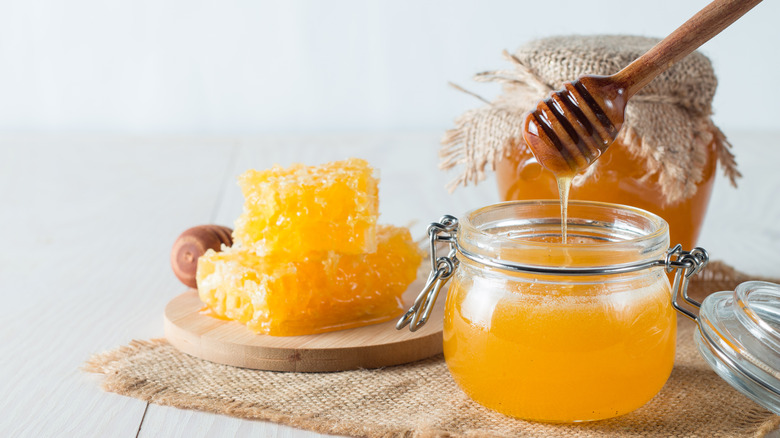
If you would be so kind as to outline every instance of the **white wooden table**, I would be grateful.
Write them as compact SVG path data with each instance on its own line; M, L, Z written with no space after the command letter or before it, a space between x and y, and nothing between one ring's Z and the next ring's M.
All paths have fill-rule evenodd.
M449 194L442 186L453 177L436 169L439 132L344 135L288 135L240 138L33 136L0 136L0 337L0 436L75 436L148 437L247 436L312 437L321 435L267 423L159 406L99 390L99 377L79 370L89 355L141 339L163 336L162 313L165 304L184 289L171 273L168 256L173 239L188 226L207 223L231 224L241 210L241 195L234 178L246 169L301 162L312 164L353 156L365 158L381 170L381 223L410 224L415 236L422 236L426 225L446 213L459 214L468 209L495 202L498 198L493 180ZM780 143L780 132L750 133L729 131L743 175L739 190L732 190L722 178L718 180L700 244L708 249L714 259L721 259L750 274L780 277Z

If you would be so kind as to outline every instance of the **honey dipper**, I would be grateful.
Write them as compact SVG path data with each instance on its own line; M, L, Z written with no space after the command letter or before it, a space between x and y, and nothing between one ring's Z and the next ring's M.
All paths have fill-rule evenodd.
M689 54L730 25L762 0L714 0L646 53L615 74L608 76L585 75L574 81L565 83L563 89L552 93L550 97L540 102L535 110L526 116L523 123L523 135L526 142L540 163L558 176L571 176L586 168L601 155L616 138L624 120L625 108L629 99L653 79L672 65Z
M217 225L203 225L186 229L174 242L170 258L173 271L177 278L188 287L197 288L196 275L198 258L210 249L220 252L222 245L231 246L233 242L230 228Z

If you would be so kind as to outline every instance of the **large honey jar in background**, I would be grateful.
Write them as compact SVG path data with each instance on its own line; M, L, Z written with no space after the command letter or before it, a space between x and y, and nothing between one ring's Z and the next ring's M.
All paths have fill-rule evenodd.
M652 211L668 221L673 242L682 244L684 248L692 248L696 243L707 209L716 173L717 151L714 142L707 145L701 180L695 183L695 193L687 198L674 202L668 202L659 187L658 174L647 174L643 159L631 153L628 147L619 142L614 142L600 159L592 174L571 187L570 199L589 200L629 205ZM542 168L528 148L515 148L510 154L497 163L496 172L499 193L502 200L555 199L558 195L558 187L554 175Z
M727 141L721 132L711 121L711 105L717 83L711 64L703 54L695 52L662 74L630 100L626 110L626 121L615 143L583 174L575 177L569 199L590 200L636 206L659 215L669 223L671 242L690 249L695 245L706 213L718 163L733 183L738 175ZM658 41L651 38L624 36L572 36L548 38L527 43L507 58L513 66L509 69L478 74L477 80L503 83L503 93L487 105L464 113L443 139L444 168L463 166L463 172L454 184L475 183L484 176L484 167L489 164L495 171L501 200L557 199L558 193L555 177L539 164L523 141L521 132L523 116L552 91L561 88L563 83L585 74L613 74L651 48Z

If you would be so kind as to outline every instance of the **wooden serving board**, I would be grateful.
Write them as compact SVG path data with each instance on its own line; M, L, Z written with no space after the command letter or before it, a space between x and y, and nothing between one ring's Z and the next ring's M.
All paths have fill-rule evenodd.
M218 319L199 312L205 305L199 300L197 290L191 289L169 301L165 309L165 336L171 344L182 352L213 362L247 368L277 371L312 372L340 371L362 368L374 368L401 364L420 360L442 352L442 329L445 293L441 293L429 320L424 327L413 333L406 328L400 331L395 329L396 318L386 322L368 326L313 335L281 337L254 334L245 326L236 322ZM424 285L424 280L419 278L410 285L403 297L405 308L409 307Z

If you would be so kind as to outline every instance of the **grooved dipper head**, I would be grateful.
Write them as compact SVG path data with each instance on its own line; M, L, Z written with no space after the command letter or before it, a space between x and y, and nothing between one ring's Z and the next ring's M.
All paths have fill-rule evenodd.
M614 82L611 77L601 76L584 76L575 81L565 83L563 89L555 92L538 104L536 109L528 114L524 119L523 134L525 141L541 164L557 175L573 175L586 168L596 160L616 138L623 123L626 102L625 89Z

